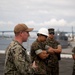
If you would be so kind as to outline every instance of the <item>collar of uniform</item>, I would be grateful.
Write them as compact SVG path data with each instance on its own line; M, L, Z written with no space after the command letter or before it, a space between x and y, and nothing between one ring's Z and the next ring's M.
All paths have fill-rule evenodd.
M27 49L23 47L22 44L21 44L16 40L12 40L18 43L25 51Z

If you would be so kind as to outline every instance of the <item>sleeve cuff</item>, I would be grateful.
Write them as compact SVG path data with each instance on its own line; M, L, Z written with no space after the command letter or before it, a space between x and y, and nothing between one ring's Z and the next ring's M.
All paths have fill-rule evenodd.
M36 55L40 54L42 51L43 50L39 49L35 51Z

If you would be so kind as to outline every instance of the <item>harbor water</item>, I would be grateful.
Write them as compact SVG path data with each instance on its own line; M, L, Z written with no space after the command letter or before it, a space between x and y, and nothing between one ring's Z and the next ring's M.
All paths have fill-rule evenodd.
M13 39L14 38L0 38L0 51L4 50L5 52L5 50ZM23 46L29 51L30 50L30 46L35 39L28 39L28 41L23 43Z
M73 67L73 62L74 62L72 58L72 48L74 47L75 43L74 41L72 42L71 43L73 47L70 47L62 49L61 58L61 60L59 62L59 75L72 75ZM4 66L5 56L4 52L5 54L5 50L9 44L13 39L11 38L0 38L0 75L5 75L3 74L4 72ZM32 43L35 39L30 39L29 37L28 41L23 43L23 46L27 49L28 53L30 51L30 47ZM3 52L3 53L2 54L2 52Z
M0 38L0 53L5 53L5 51L8 46L13 39L14 38ZM70 46L66 48L62 49L61 57L65 58L63 57L68 58L72 58L72 48L74 47L75 43L74 41L69 43L73 46L70 47ZM29 53L30 49L32 42L37 38L33 39L35 38L28 38L27 42L24 42L23 45L27 50Z

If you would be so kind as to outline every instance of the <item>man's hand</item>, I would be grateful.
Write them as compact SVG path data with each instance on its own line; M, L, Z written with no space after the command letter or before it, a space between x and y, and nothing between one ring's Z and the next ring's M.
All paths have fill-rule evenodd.
M37 68L38 67L36 63L35 64L35 60L32 64L33 69L34 68Z
M44 49L40 54L37 55L42 59L46 59L49 55Z
M52 47L48 47L50 48L46 51L49 53L53 54L54 53L54 49Z

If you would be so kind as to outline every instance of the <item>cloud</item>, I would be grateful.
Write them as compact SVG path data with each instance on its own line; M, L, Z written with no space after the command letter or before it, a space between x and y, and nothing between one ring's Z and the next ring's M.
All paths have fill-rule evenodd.
M72 26L75 27L74 24L75 26L75 21L70 22L63 19L59 19L59 20L52 18L54 19L49 19L51 20L43 22L39 23L35 23L34 21L28 21L27 23L25 22L29 27L32 27L36 30L40 29L42 27L51 28L55 28L57 30L58 29L62 31L64 30L65 31L70 31ZM66 30L66 28L67 28L67 29Z
M13 22L9 21L8 22L0 21L0 31L10 31L8 30L12 31L14 27L15 26Z
M70 31L72 26L74 27L72 28L75 28L74 24L75 26L75 21L70 22L63 19L60 19L58 20L54 18L52 19L51 19L48 21L38 23L34 21L26 21L22 23L24 23L29 27L34 28L34 30L37 30L43 27L48 28L55 28L57 31L59 29L61 31ZM1 21L0 22L0 27L1 29L0 30L5 30L3 31L7 30L7 31L11 30L11 32L14 28L16 24L17 24L19 23L14 23L10 21L5 22ZM66 30L66 28L67 28L67 29Z
M0 30L13 30L14 26L18 23L26 23L29 27L33 27L37 30L42 27L47 27L45 28L53 27L57 29L60 28L62 30L66 30L65 28L69 28L67 30L69 30L71 26L74 26L75 24L75 0L14 0L16 1L12 0L1 0L0 3L0 16L1 14L0 19Z
M52 26L63 26L67 25L67 22L63 19L58 20L54 19L52 19L50 20L45 22L40 24L40 25L45 26L43 25Z

